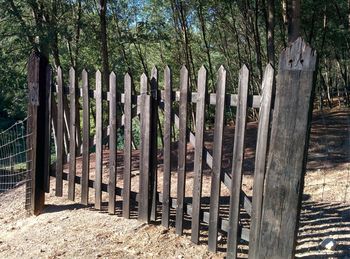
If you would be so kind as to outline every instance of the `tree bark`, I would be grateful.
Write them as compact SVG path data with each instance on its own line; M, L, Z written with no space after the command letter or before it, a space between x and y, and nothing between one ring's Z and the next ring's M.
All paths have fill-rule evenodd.
M100 0L99 5L100 28L101 51L102 63L103 86L103 89L106 90L108 89L109 81L109 66L108 53L107 32L106 10L107 8L107 0Z
M275 17L275 9L274 0L267 0L267 50L268 62L275 66L275 52L274 37Z
M300 0L290 0L290 4L289 4L287 9L288 11L288 16L287 14L288 20L288 43L291 43L295 41L300 35Z

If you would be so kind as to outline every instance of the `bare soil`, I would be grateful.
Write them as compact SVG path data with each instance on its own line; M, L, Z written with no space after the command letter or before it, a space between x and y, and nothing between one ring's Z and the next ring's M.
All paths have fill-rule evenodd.
M67 200L67 187L65 182L64 198L54 197L54 179L51 179L51 193L46 195L46 207L44 213L38 216L27 216L24 210L24 186L0 195L0 258L169 258L223 258L225 254L225 235L220 233L219 252L215 254L207 251L207 227L203 224L200 246L190 243L190 220L186 221L185 235L181 237L176 235L173 228L167 230L160 226L158 221L156 225L146 225L137 221L137 210L132 211L132 219L121 218L121 203L118 199L116 215L109 215L106 211L108 198L106 193L103 197L104 211L95 211L91 205L87 207L77 204L80 200L80 186L76 187L76 203ZM350 110L342 109L319 113L315 113L312 127L302 212L300 219L296 258L350 258L350 133ZM254 168L254 155L257 124L252 122L248 124L245 155L243 189L248 196L252 196L252 180ZM234 126L225 127L223 168L230 173L234 130ZM193 148L188 144L186 190L186 196L191 197L193 182ZM204 205L208 204L210 193L210 169L205 167L203 178L203 198ZM132 189L138 192L138 166L139 152L134 150L133 157ZM319 248L319 243L326 237L334 238L339 245L333 252ZM174 161L173 167L171 195L176 198L176 151L173 155ZM118 186L122 186L122 175L123 165L122 152L118 151ZM104 168L103 181L108 184L108 150L104 151ZM162 191L162 156L161 151L158 156L159 164L158 191ZM206 132L205 145L211 152L213 138L211 129ZM240 258L246 258L248 246L242 242L239 251ZM94 155L91 155L91 179L94 179ZM227 197L229 193L228 189L222 184L221 195ZM77 159L77 174L81 172L81 160ZM90 203L94 201L94 190L90 188ZM227 216L226 206L224 203L222 216Z

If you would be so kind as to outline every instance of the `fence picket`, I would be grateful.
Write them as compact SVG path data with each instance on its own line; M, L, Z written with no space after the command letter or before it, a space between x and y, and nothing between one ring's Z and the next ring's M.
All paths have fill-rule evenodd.
M116 172L117 160L117 93L116 80L116 76L114 72L111 72L109 79L109 98L110 96L109 105L109 189L108 187L109 196L108 211L111 215L115 213L115 194L116 178L117 170Z
M103 156L102 151L103 125L103 121L102 98L102 83L101 72L98 70L96 73L96 96L95 94L96 102L96 149L95 180L95 208L100 210L102 201L102 192L101 188L102 180L102 168Z
M176 219L176 232L179 236L183 234L183 228L184 206L185 187L186 171L186 163L187 141L187 123L188 113L187 109L188 105L188 81L189 83L188 72L186 66L182 66L180 73L180 95L179 114L180 118L179 125L178 155L177 186L177 196Z
M150 137L151 117L150 115L151 111L151 96L147 94L147 90L148 80L146 75L142 73L140 85L141 97L141 103L140 107L142 107L141 112L141 143L140 166L140 185L139 192L140 194L138 219L145 222L149 222L150 220L150 163L150 147L151 141Z
M81 203L85 205L89 204L88 203L89 191L88 183L89 179L89 170L90 156L89 152L90 144L90 116L89 93L88 72L84 69L82 72L82 86L83 108L83 135L82 142L83 140L82 161L82 167L81 190Z
M44 160L45 166L44 164L45 170L44 178L45 186L45 192L48 193L50 192L50 175L51 153L51 129L53 125L51 127L52 115L51 117L52 112L51 111L53 106L51 102L52 102L51 94L52 76L52 69L50 65L48 65L46 69L46 75L45 79L46 89L50 89L46 91L45 102L45 107L47 107L45 114L46 121L45 122L45 145L44 154L45 152Z
M226 71L222 65L218 72L218 80L216 90L216 102L215 119L213 157L213 161L211 187L209 219L209 225L208 242L209 250L215 252L217 251L217 241L219 210L219 203L221 182L220 177L221 177L222 159L222 150L224 122L225 95L226 81Z
M191 242L198 244L199 240L200 224L201 198L202 188L202 181L203 159L204 135L205 110L206 98L206 89L207 73L206 69L203 65L198 73L198 93L196 107L196 128L195 126L196 133L195 135L196 139L195 146L194 169L194 177L193 198L192 225Z
M162 225L167 228L169 227L170 202L171 166L171 145L172 125L171 121L172 117L172 91L171 70L167 65L164 70L164 88L165 92L164 99L164 144L163 159L164 163L163 172L163 189L162 212Z
M249 72L248 68L244 65L241 69L239 75L238 98L238 103L236 117L235 132L233 148L233 153L231 177L231 195L229 209L229 224L231 227L229 228L228 237L227 258L236 258L237 254L237 247L239 236L239 222L240 204L240 200L242 176L242 170L244 155L244 147L245 133L247 113L247 108L249 76Z
M57 147L56 170L56 186L55 195L61 197L63 194L63 172L64 150L64 120L63 91L63 80L62 71L61 67L58 67L57 70L57 95L56 93L57 99Z
M77 112L76 105L76 99L75 76L75 72L74 68L70 68L69 73L69 84L70 94L69 98L70 102L70 123L69 128L70 132L69 159L69 167L68 190L68 199L74 201L75 197L75 187L76 165L76 110Z
M154 66L151 72L150 90L151 98L152 96L151 103L151 128L150 156L151 160L150 161L150 180L151 200L151 211L150 220L155 221L157 217L157 155L158 143L157 139L158 111L158 70Z
M126 218L130 218L130 203L131 181L131 166L132 152L131 154L132 148L132 87L132 80L131 76L127 73L124 78L124 137L124 162L123 185L123 216Z
M262 86L262 93L261 106L259 112L259 120L257 140L255 160L255 165L253 186L252 209L250 233L249 240L250 240L249 253L249 258L258 258L259 237L262 208L263 190L266 164L267 146L268 140L270 119L271 103L272 92L274 80L274 68L269 64L265 70Z

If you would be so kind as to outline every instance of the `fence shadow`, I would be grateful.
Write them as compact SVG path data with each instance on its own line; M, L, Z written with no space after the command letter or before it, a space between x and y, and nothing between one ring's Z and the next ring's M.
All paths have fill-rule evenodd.
M350 254L350 208L348 204L342 203L329 203L306 200L303 201L302 210L299 223L299 228L296 253L296 258L347 258ZM327 238L333 238L337 242L337 246L335 250L326 250L320 247L320 243Z

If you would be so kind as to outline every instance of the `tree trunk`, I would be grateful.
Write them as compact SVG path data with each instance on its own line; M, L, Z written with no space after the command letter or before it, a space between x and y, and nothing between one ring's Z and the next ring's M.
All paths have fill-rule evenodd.
M268 62L275 66L275 51L274 40L275 14L275 9L274 0L267 0L267 50Z
M198 12L198 17L200 22L203 40L205 45L205 49L208 61L208 66L211 82L212 89L216 88L215 87L215 81L212 66L210 51L210 47L206 36L206 26L205 19L203 13L203 7L201 2L199 3Z
M287 14L288 20L288 43L291 43L295 41L300 35L300 0L290 0L290 4L289 4L287 9L288 11L288 16Z
M100 24L100 31L101 49L102 65L103 85L103 89L106 90L108 89L109 81L109 65L108 54L107 33L106 8L107 2L107 1L108 0L100 0L99 10Z

